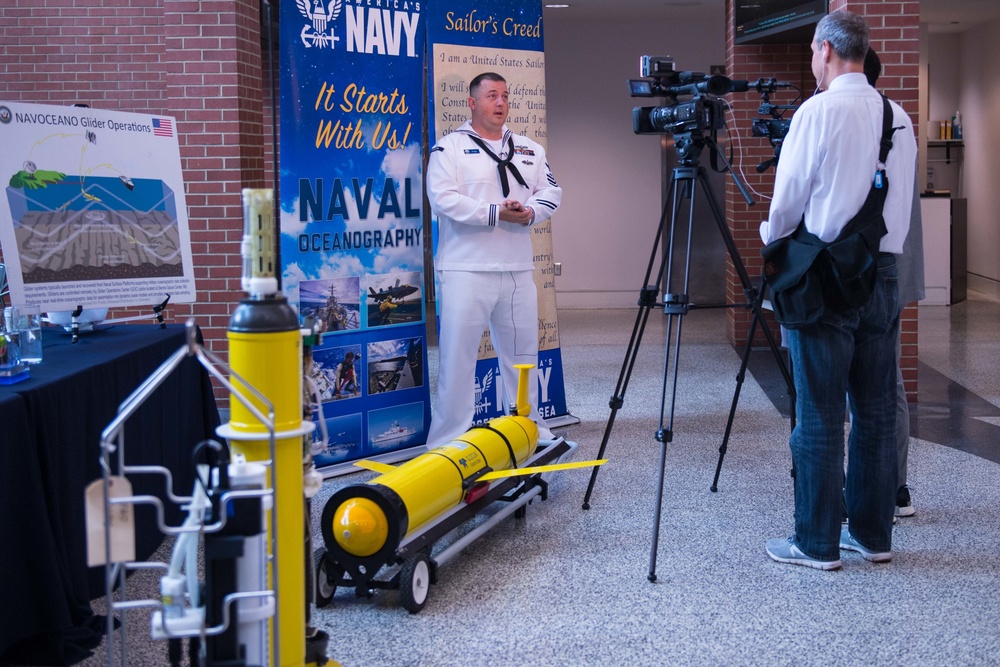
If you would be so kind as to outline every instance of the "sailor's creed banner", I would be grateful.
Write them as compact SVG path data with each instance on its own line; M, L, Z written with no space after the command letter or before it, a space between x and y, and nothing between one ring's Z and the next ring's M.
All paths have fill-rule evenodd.
M424 444L430 417L423 297L422 156L424 20L425 2L405 0L291 0L281 3L280 157L281 247L283 289L302 317L317 320L325 333L306 369L323 404L323 424L316 430L315 460L321 468Z
M428 8L429 108L429 136L437 139L460 127L469 117L469 81L481 72L494 71L506 78L510 99L509 129L546 146L546 96L541 3L509 0L446 0L431 3ZM554 425L577 420L568 419L559 342L550 220L533 228L532 240L535 268L534 279L538 293L539 317L539 413ZM483 331L477 368L477 400L475 422L480 424L503 413L503 399L498 380L499 366L488 332ZM554 166L554 173L558 179L558 167Z

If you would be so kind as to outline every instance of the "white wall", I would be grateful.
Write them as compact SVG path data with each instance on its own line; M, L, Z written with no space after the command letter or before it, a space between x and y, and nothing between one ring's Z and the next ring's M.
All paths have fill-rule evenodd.
M1000 60L1000 21L994 21L960 34L961 104L965 149L964 172L965 193L968 199L968 220L969 224L968 257L969 287L1000 297L1000 171L997 166L1000 155L1000 129L996 120L1000 117L1000 72L996 65Z
M564 191L563 202L553 222L554 261L562 263L562 274L556 281L559 308L634 308L661 213L661 193L664 181L661 165L661 136L633 134L631 112L633 107L661 104L659 99L629 98L625 80L638 77L640 55L673 55L678 70L707 71L710 66L725 63L724 18L720 5L718 18L652 22L639 19L604 21L575 20L567 13L545 12L548 153L550 165Z
M943 164L944 152L942 148L927 148L928 171L933 168L936 173L935 187L949 189L968 200L967 268L970 288L1000 299L1000 171L996 167L1000 146L1000 133L996 121L1000 108L1000 73L994 65L1000 57L1000 21L993 21L961 33L931 33L928 38L928 112L930 121L950 118L958 110L962 112L964 149L952 149L953 165Z
M928 36L927 47L928 98L927 103L927 117L932 125L952 118L961 105L961 89L962 73L959 58L960 33L936 33ZM964 160L964 151L959 148L946 149L938 146L931 146L925 151L926 163L927 188L951 190L953 197L967 197L961 171ZM927 141L934 141L940 138L937 129L932 130L925 125Z
M928 112L930 121L950 119L958 109L961 102L960 98L963 76L960 61L959 45L963 33L934 33L929 36L928 72L930 87L930 96L928 102ZM928 139L937 139L937 136L929 136Z

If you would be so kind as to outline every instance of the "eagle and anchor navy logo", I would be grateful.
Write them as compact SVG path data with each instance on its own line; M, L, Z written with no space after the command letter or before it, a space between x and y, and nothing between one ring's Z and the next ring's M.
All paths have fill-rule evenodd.
M364 6L357 0L333 0L295 0L299 12L306 21L298 35L305 48L334 49L342 39L338 26L343 26L344 49L349 52L395 56L417 57L417 30L420 19L420 3L407 0L397 0L392 5L394 9Z
M333 28L330 24L340 16L342 8L342 0L332 0L328 3L324 3L323 0L295 0L301 14L311 22L303 27L299 37L307 48L315 47L324 48L328 45L332 47L340 38L333 34Z

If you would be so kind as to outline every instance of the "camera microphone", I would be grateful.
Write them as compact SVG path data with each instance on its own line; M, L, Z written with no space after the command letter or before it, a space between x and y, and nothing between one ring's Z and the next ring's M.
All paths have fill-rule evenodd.
M779 88L793 87L792 83L778 81L774 78L760 78L755 82L748 82L748 86L752 87L757 93L774 93Z
M714 75L703 79L694 84L697 91L714 95L719 96L727 94L733 89L731 80L724 76L718 75Z
M747 92L762 84L758 82L753 82L746 80L731 80L723 76L716 75L708 77L698 84L698 89L703 92L707 92L716 95L722 95L732 92ZM771 83L776 87L787 87L792 84L780 82Z

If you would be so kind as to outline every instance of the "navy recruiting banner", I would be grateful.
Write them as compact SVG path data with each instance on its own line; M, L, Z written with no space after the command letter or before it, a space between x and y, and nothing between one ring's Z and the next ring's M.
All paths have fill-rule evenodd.
M292 0L281 3L280 158L281 255L284 292L303 318L314 318L324 331L321 344L314 347L306 371L322 402L323 422L315 433L313 453L317 467L331 474L350 461L383 455L425 443L430 416L423 291L422 156L424 20L422 3L405 0Z
M540 2L519 2L515 0L441 0L431 4L428 11L429 77L429 135L437 139L460 127L469 117L468 84L478 74L489 71L498 73L506 79L510 97L510 114L506 124L511 130L546 146L546 127L545 57L543 50L542 7ZM552 219L531 229L535 268L534 279L538 293L539 317L539 413L552 426L578 422L567 411L558 330L551 235ZM503 414L503 400L499 382L499 364L487 329L481 337L478 362L475 423L481 423ZM549 161L558 180L558 156L548 155Z
M0 101L0 237L12 303L35 303L51 316L58 311L72 311L80 304L89 310L120 306L153 306L169 295L172 303L191 303L197 298L178 140L174 118L97 109Z

